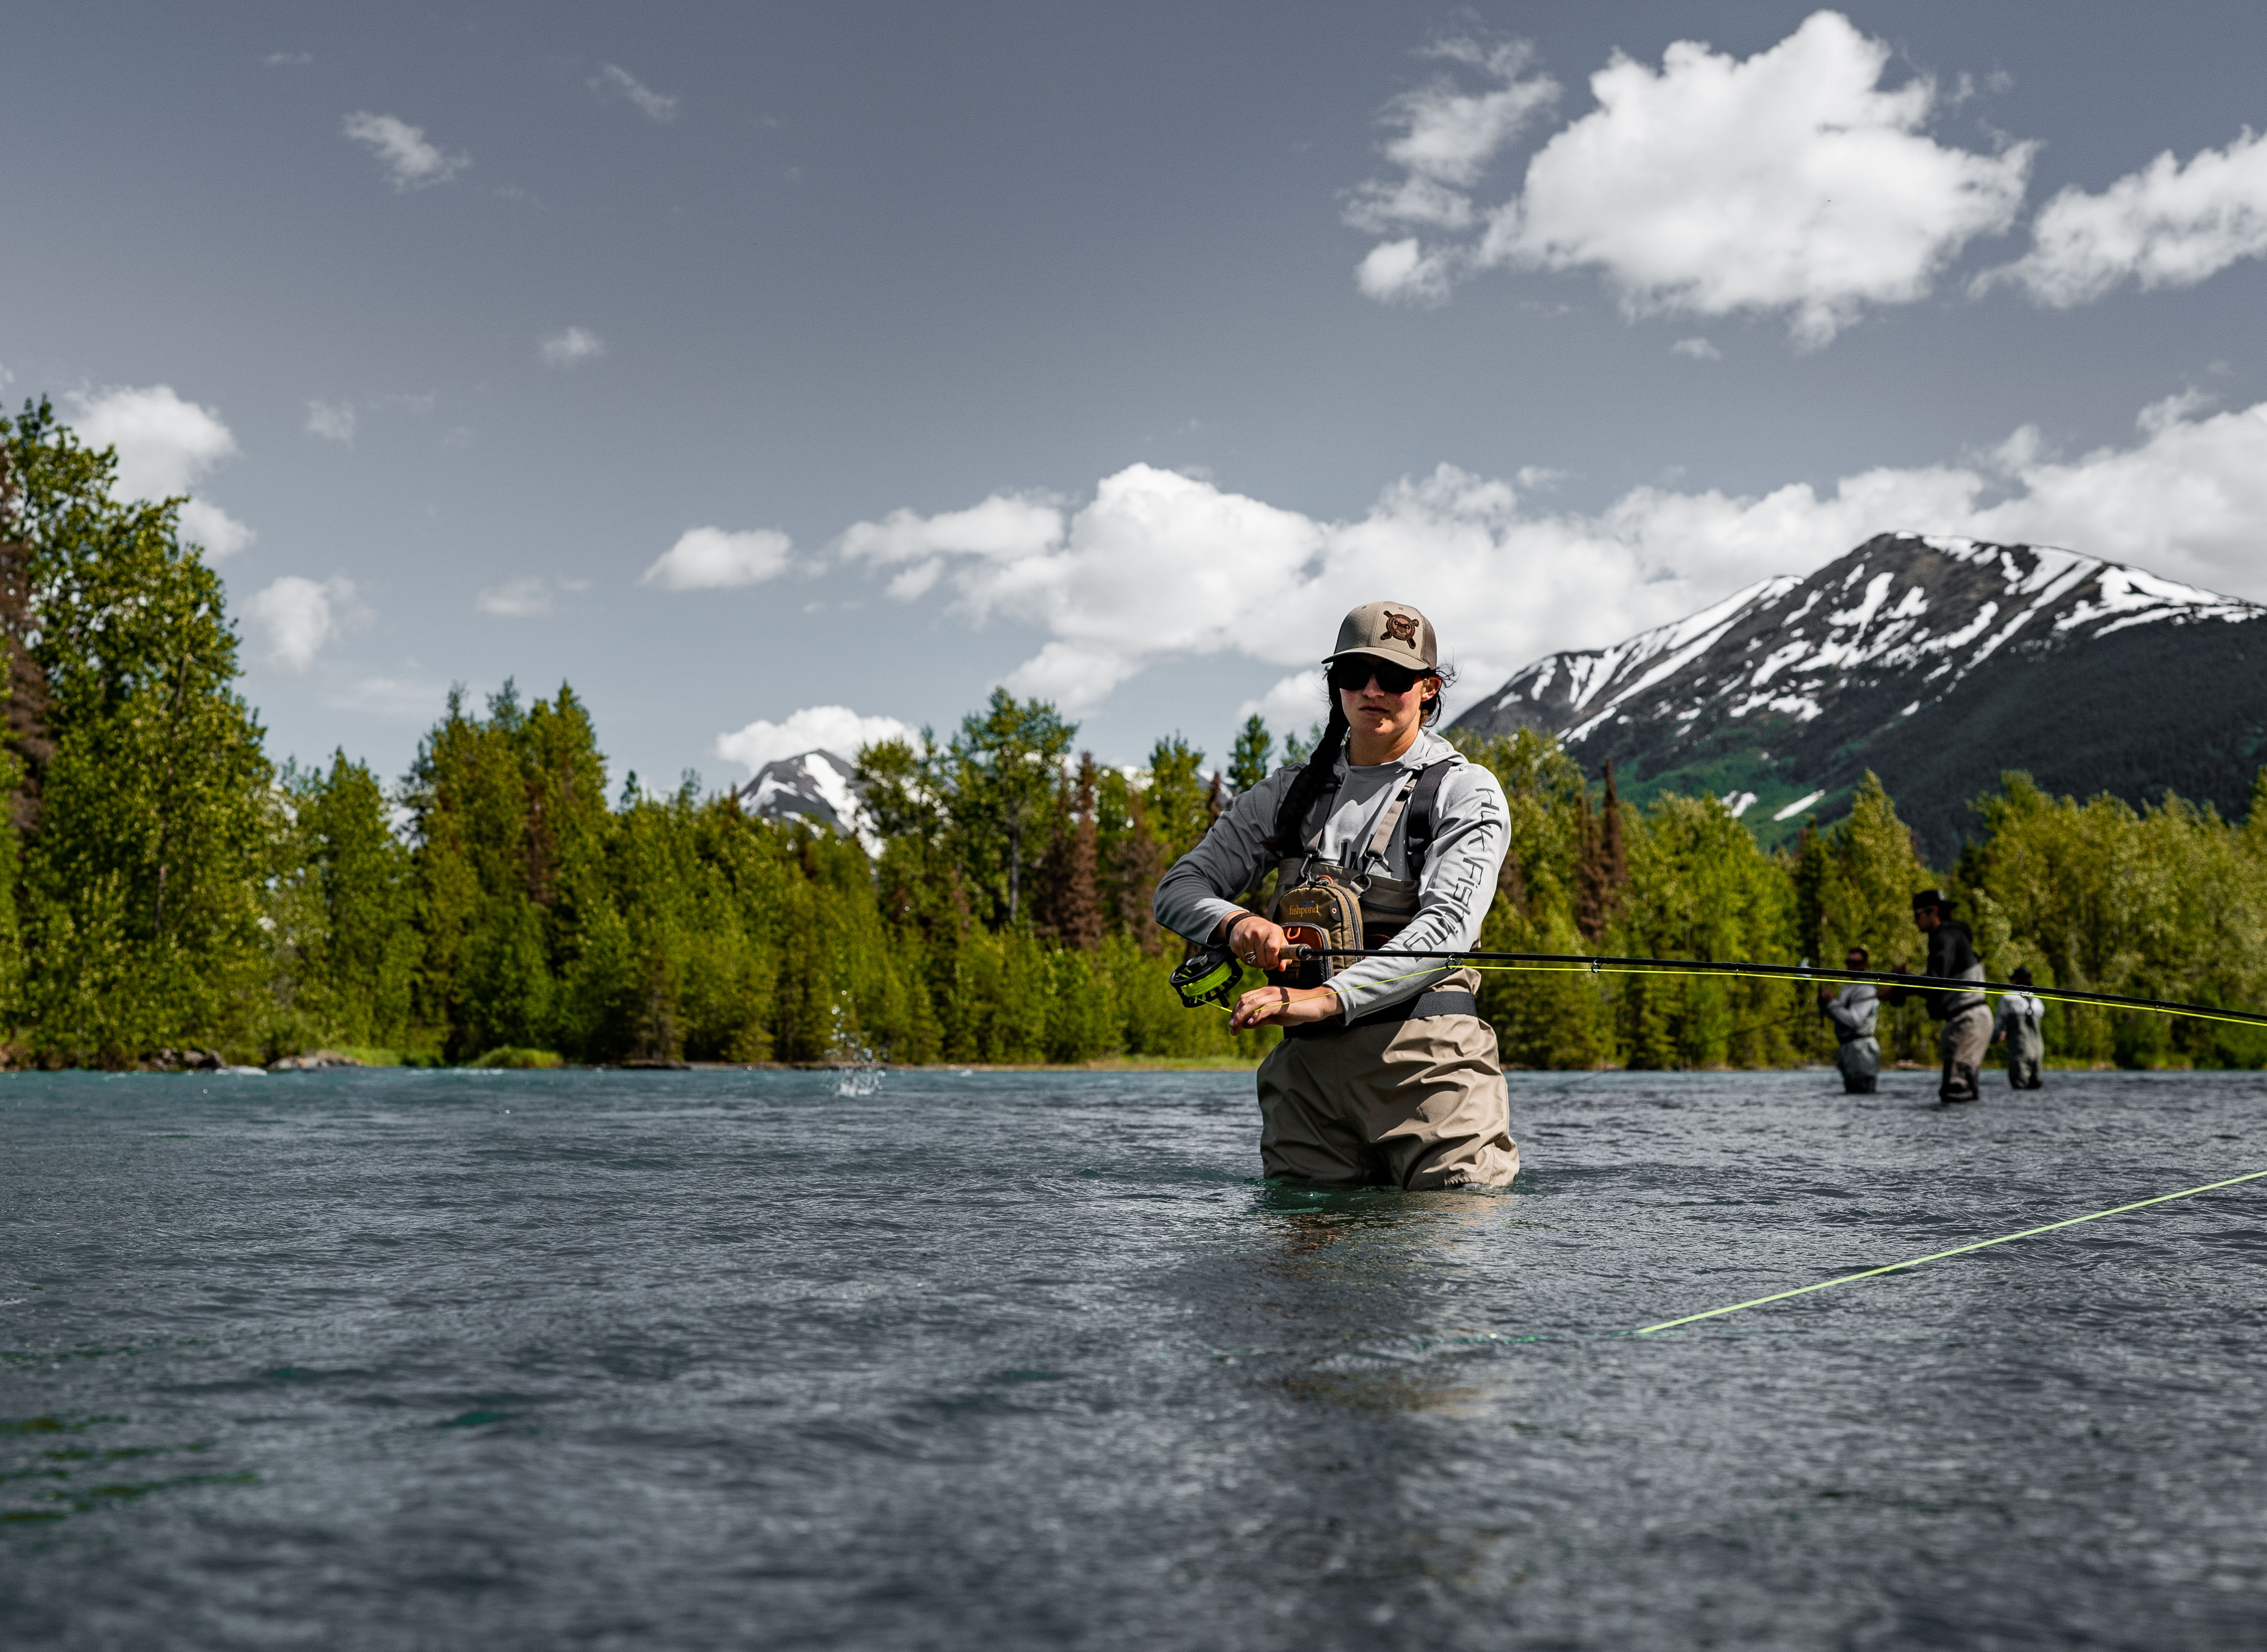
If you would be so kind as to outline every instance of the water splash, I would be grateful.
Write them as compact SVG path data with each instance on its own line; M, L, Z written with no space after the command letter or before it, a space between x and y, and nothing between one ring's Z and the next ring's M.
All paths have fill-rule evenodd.
M874 1096L881 1086L884 1070L878 1052L858 1032L840 1002L835 1006L833 1056L836 1077L835 1094L847 1098Z

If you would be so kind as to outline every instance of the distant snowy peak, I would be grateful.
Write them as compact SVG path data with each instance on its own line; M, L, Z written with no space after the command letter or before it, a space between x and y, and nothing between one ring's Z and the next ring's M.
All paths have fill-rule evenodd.
M850 833L861 827L861 792L851 761L830 751L817 749L767 764L735 793L747 813L775 822L800 817L842 833Z
M1816 719L1842 691L1905 678L1914 690L1906 714L1954 692L1976 668L2004 650L2031 653L2065 648L2139 627L2252 621L2267 615L2267 608L2063 549L1906 534L1881 535L1806 578L1776 576L1695 614L1605 649L1556 653L1525 668L1456 720L1460 726L1491 733L1528 725L1552 731L1578 745L1610 723L1633 716L1717 722L1767 711L1801 723Z

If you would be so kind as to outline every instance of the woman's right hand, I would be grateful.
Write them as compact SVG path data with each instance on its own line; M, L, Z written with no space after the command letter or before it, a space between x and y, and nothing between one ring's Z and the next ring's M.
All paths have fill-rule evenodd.
M1290 962L1289 943L1283 929L1262 916L1253 914L1223 921L1233 929L1228 938L1234 954L1240 961L1269 972L1280 970Z

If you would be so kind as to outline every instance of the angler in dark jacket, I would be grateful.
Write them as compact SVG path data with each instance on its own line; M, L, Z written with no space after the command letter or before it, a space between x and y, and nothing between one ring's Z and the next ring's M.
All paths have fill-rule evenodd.
M1912 994L1923 997L1929 1017L1941 1022L1939 1041L1942 1067L1939 1101L1948 1104L1979 1102L1978 1072L1990 1038L1991 1022L1984 994L1974 986L1959 985L1942 988L1892 988L1893 1002ZM1926 977L1950 983L1981 983L1987 976L1968 926L1951 916L1951 905L1939 891L1928 890L1912 897L1914 923L1929 939Z

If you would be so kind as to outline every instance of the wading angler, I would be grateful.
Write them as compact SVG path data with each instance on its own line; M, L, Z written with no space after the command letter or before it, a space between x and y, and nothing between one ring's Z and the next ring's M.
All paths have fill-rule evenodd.
M1224 948L1269 978L1234 1004L1232 1026L1280 1025L1285 1036L1258 1071L1263 1168L1269 1178L1324 1186L1384 1185L1422 1189L1505 1186L1519 1170L1494 1032L1478 1014L1475 970L1387 955L1348 961L1332 953L1387 947L1399 952L1461 953L1476 943L1508 845L1508 811L1499 782L1433 732L1444 681L1433 625L1408 604L1370 603L1347 614L1327 661L1332 703L1325 728L1308 762L1282 768L1236 798L1200 843L1165 873L1154 897L1157 921L1200 947ZM1273 869L1278 893L1266 914L1241 904Z

